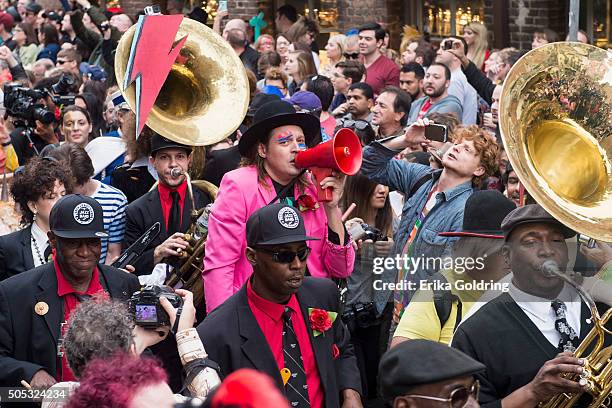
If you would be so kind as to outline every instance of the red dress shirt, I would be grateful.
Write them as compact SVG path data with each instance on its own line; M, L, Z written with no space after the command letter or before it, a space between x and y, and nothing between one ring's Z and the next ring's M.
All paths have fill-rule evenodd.
M104 293L104 290L100 282L98 268L95 266L89 286L85 292L77 292L67 280L61 272L55 255L53 255L53 260L58 287L57 295L63 298L64 304L64 311L63 322L60 329L60 335L63 339L67 328L67 322L69 321L71 314L80 303L75 294L86 295L94 295L98 293ZM68 364L65 352L62 358L62 369L57 371L56 377L57 381L77 381L73 373Z
M177 191L179 194L179 202L181 218L180 222L182 226L182 218L184 206L187 184L186 180L175 189L171 189L168 187L158 182L158 188L165 225L167 231L169 217L172 204L172 199L170 195L170 191Z
M292 322L303 359L311 408L323 408L324 396L314 354L304 318L296 296L292 295L287 305L279 304L263 299L252 290L250 279L247 283L247 297L250 308L257 322L265 337L280 370L284 367L284 358L282 344L283 320L282 316L286 306L292 310Z

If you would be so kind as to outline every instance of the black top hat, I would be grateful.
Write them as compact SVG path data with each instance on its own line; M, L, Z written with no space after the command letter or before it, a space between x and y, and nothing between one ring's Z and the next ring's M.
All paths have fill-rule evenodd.
M319 240L316 238L306 236L305 225L302 217L295 208L284 204L272 204L263 207L254 212L248 219L246 226L247 246L254 247L258 245L274 245L298 242L310 240Z
M246 131L240 139L239 146L239 151L242 156L246 156L257 142L265 139L272 130L279 127L289 125L294 125L299 126L303 130L308 148L314 146L321 141L321 125L318 118L308 113L297 113L294 107L286 101L276 100L264 104L255 112L254 121L250 128Z
M168 148L179 148L184 149L191 152L192 150L191 146L184 145L166 138L156 133L154 133L151 139L151 155L153 156L157 151Z
M502 220L513 210L516 208L516 205L497 190L481 190L473 193L467 200L465 206L462 231L454 232L440 232L439 236L456 237L470 236L474 237L503 239L504 235L501 229Z
M385 374L380 377L380 389L385 399L391 399L408 393L410 389L420 385L429 384L476 374L487 369L484 365L458 350L441 343L428 340L416 339L403 342L387 351L380 360L379 371Z
M100 204L94 199L90 197L78 194L71 194L63 197L55 203L50 213L50 230L57 236L63 238L105 238L109 235L104 231L103 210Z
M276 95L261 93L257 93L253 98L249 106L246 116L249 117L253 117L259 108L265 104L274 101L280 101L280 96Z

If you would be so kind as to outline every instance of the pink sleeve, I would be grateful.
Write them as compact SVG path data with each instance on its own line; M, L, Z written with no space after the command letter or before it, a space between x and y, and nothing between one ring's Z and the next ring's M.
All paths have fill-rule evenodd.
M324 267L330 277L335 278L347 278L352 272L354 267L355 253L352 243L352 239L349 235L347 245L338 245L330 242L327 236L327 227L326 225L325 240L323 247L323 257Z
M223 179L209 219L208 237L206 243L203 278L207 312L210 312L230 297L234 292L234 276L237 263L244 253L246 245L245 231L246 227L246 214L247 210L245 200L240 187L229 173Z

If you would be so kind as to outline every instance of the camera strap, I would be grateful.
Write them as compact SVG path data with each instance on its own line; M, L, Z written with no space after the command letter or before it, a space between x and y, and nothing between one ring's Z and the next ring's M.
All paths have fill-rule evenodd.
M182 305L177 309L175 321L171 329L171 333L174 335L176 335L178 329L181 313L182 315Z

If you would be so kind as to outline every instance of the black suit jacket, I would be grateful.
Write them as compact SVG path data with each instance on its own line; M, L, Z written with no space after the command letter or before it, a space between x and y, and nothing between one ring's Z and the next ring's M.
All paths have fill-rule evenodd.
M531 382L545 362L554 358L558 353L557 349L551 344L508 293L504 293L485 305L472 316L459 326L452 340L452 346L462 351L486 366L486 371L475 375L481 383L479 402L483 408L501 408L501 400L519 388ZM584 339L593 326L590 320L590 312L586 304L582 302L580 325L580 340ZM606 336L606 346L611 343L610 336ZM600 305L600 311L606 310L608 306ZM581 399L577 407L586 406ZM607 324L609 330L612 324Z
M241 368L251 368L264 372L272 377L277 387L284 393L284 387L278 366L262 332L248 304L246 285L210 314L205 319L197 328L206 350L211 359L220 365L222 374L226 376ZM307 277L296 295L308 329L317 367L324 393L326 408L336 408L340 406L339 394L341 390L352 389L361 393L361 383L349 331L338 316L328 334L314 337L308 321L308 308L310 307L339 312L339 295L337 287L331 280ZM337 359L332 359L332 347L334 343L341 352Z
M30 382L34 374L40 369L44 369L52 376L56 375L57 365L57 342L60 335L60 325L63 320L63 300L57 294L58 288L53 263L48 263L39 267L14 276L0 283L0 386L20 386L21 379ZM135 276L105 265L98 265L101 284L112 298L124 300L129 299L140 287L138 280ZM49 308L48 312L42 316L35 313L34 308L38 302L45 302Z
M159 193L157 188L141 197L132 203L128 205L126 212L126 226L123 244L123 249L125 249L133 243L149 228L156 222L160 222L161 226L160 234L150 243L146 250L138 259L134 264L136 275L146 275L151 273L155 265L153 259L153 255L154 249L168 238L166 227L164 220ZM181 227L180 231L185 232L189 227L191 223L191 212L192 208L191 201L187 192L184 202ZM202 208L211 202L211 199L194 186L193 191L195 204L198 209Z
M31 248L31 226L11 233L6 235L0 236L0 282L12 276L34 268L33 256Z

